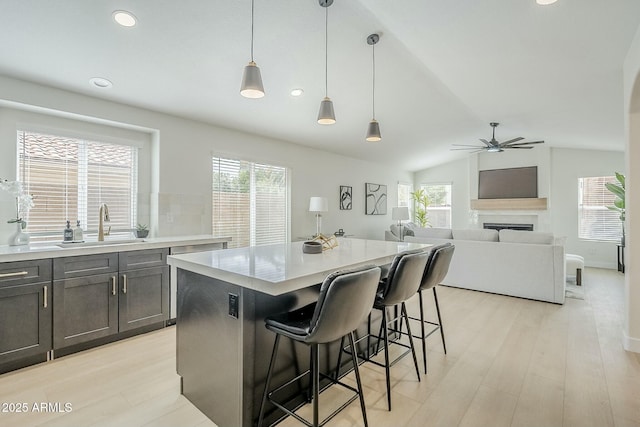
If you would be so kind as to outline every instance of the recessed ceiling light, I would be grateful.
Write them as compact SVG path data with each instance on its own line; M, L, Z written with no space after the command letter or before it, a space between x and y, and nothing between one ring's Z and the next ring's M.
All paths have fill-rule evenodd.
M542 5L549 5L554 3L558 0L536 0L537 4Z
M294 97L298 97L302 95L304 92L304 90L300 88L296 88L296 89L291 90L290 94Z
M94 77L89 80L90 84L95 87L102 89L104 89L111 88L113 85L111 81L107 79L99 77Z
M129 12L121 10L113 11L113 17L116 22L120 25L126 27L132 27L136 25L137 21L134 15Z

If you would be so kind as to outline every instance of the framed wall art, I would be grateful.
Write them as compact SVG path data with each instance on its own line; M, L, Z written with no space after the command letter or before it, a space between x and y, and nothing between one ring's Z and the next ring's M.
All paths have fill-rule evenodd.
M352 186L344 186L340 185L340 195L339 206L340 210L352 210Z
M365 215L387 215L387 186L382 184L365 183Z

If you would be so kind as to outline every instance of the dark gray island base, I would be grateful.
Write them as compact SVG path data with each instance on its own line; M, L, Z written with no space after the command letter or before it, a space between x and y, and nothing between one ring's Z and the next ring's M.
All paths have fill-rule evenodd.
M275 335L264 328L264 318L271 314L295 309L317 300L319 285L306 288L278 296L273 296L187 271L178 268L177 372L182 378L182 394L209 418L221 427L234 426L250 427L256 424ZM309 347L284 340L282 344L272 383L272 388L285 382L309 368ZM321 350L321 369L326 372L335 370L340 342L335 342ZM289 391L294 398L291 403L292 408L304 402L299 397L301 388L307 390L306 380ZM238 319L229 314L229 295L237 295L238 307ZM266 425L272 423L284 414L267 407ZM380 315L372 320L372 330L378 331ZM358 333L365 333L368 327L365 323ZM350 367L347 359L345 366Z

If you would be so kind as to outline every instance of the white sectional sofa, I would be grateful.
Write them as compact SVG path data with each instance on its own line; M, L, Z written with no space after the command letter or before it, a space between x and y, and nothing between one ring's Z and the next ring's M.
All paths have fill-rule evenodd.
M421 228L409 224L404 232L404 241L435 244L449 242L455 244L455 250L448 274L444 281L444 285L563 304L565 296L565 255L563 239L558 239L549 233L529 231L473 229L459 229ZM398 226L391 226L390 231L385 232L385 240L399 240Z

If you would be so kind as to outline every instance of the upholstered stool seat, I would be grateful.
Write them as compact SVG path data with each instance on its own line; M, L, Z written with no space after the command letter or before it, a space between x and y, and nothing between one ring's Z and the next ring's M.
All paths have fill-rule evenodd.
M574 254L566 254L565 257L566 272L567 276L573 276L575 271L575 278L577 286L581 286L582 278L582 271L584 268L584 257Z

